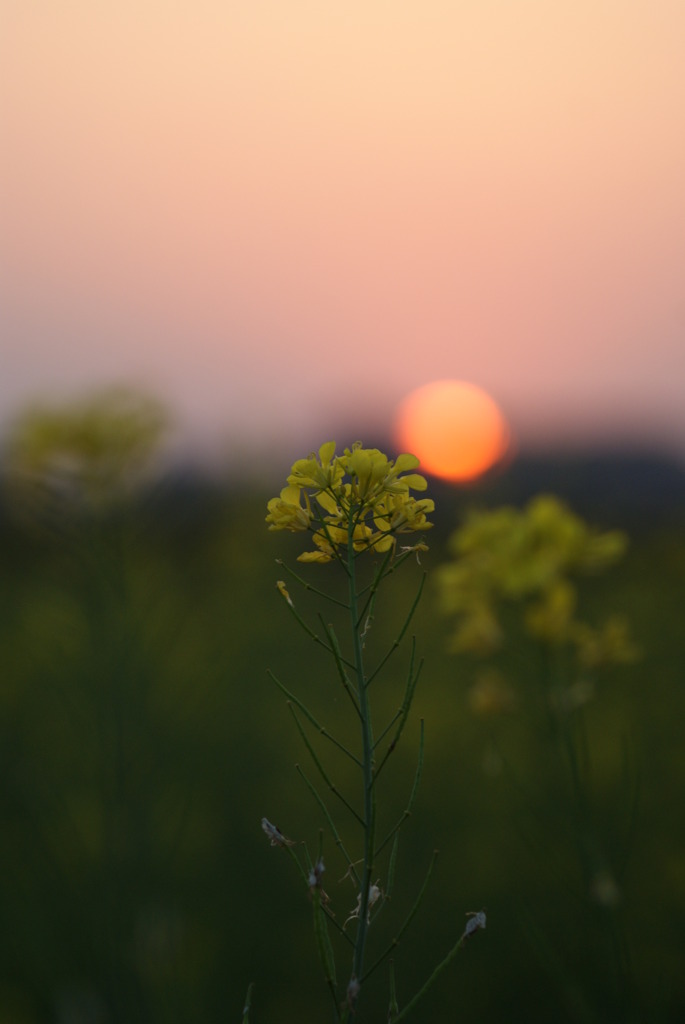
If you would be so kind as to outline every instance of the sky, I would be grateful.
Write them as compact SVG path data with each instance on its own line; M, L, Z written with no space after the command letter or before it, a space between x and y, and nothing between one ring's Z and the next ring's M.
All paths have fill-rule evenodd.
M75 398L112 383L129 383L168 400L185 437L226 447L303 445L307 452L340 430L386 430L406 393L438 377L471 380L497 399L521 448L625 441L685 453L685 3L678 0L405 0L0 0L1 279L0 431L31 401Z

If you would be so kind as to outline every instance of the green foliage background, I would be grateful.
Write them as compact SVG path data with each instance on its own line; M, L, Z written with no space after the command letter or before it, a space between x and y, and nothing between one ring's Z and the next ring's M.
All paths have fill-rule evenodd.
M311 907L287 857L267 842L259 827L263 815L315 851L322 816L293 766L308 763L282 697L266 676L269 667L332 725L341 698L327 660L296 629L274 585L283 575L274 559L294 562L303 538L268 534L264 524L266 493L194 483L193 487L154 488L111 511L50 511L38 530L25 515L14 519L8 497L0 528L0 641L3 661L0 694L0 1024L166 1024L239 1020L248 981L256 981L253 1016L257 1024L328 1020L328 1007L311 934ZM387 915L388 934L411 905L435 847L441 852L427 899L396 957L399 997L407 999L463 930L466 912L487 908L488 929L473 938L418 1012L417 1020L567 1021L680 1020L685 1014L683 963L685 926L684 683L682 635L685 559L683 508L625 523L619 506L602 508L599 525L630 529L632 544L621 565L583 587L586 618L617 610L630 618L643 660L607 672L586 713L592 749L592 799L597 825L620 876L618 918L632 955L620 990L613 972L614 955L602 915L583 892L571 844L563 830L565 782L545 725L545 695L538 663L516 633L500 664L517 696L510 714L474 716L467 697L479 665L447 653L448 624L438 615L429 571L447 557L446 540L467 504L496 504L504 495L496 488L462 496L446 489L436 497L436 525L424 563L430 582L412 628L426 661L413 716L396 754L389 818L405 806L415 766L419 716L426 720L426 763L416 811L402 836L395 896ZM398 576L374 629L391 639L415 592L422 569L414 565ZM351 910L355 899L332 843L327 845L325 887L338 906ZM400 700L407 652L386 675L387 705ZM386 1019L385 977L365 1007L370 1021ZM332 570L312 565L309 576Z

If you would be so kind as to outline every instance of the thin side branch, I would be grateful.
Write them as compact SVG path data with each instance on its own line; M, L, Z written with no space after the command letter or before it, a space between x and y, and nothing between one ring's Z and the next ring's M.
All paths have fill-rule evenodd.
M416 770L411 793L407 806L400 818L381 843L376 852L378 855L401 828L404 823L410 815L417 795L420 779L422 774L424 755L424 720L421 719L420 739Z
M367 681L367 685L371 683L400 645L403 638L411 622L421 597L425 583L427 574L424 572L416 595L408 614L400 631L397 637L389 649L376 667L369 676Z
M359 885L359 877L353 862L348 853L340 837L331 815L316 788L304 772L298 763L296 769L310 790L322 810L333 835L335 842L348 865L348 871L356 884Z
M379 745L392 728L403 713L402 707L400 707L386 726L376 739L374 745L374 749Z
M359 591L359 598L368 591L368 596L361 610L357 627L366 616L370 605L374 602L375 597L383 578L387 575L386 569L393 555L393 550L391 547L386 554L375 576L368 588L364 588Z
M366 980L383 962L388 956L399 944L402 937L408 928L415 916L422 902L435 866L438 854L438 850L434 850L426 876L412 908L406 918L397 934L392 941L380 956L369 969L362 978L362 982Z
M254 988L254 984L252 981L248 987L245 999L243 1013L242 1024L249 1024L249 1018L251 1007L252 995Z
M339 644L333 628L332 624L327 624L319 612L319 617L330 645L330 648L335 660L341 682L346 692L350 698L358 715L359 713L359 702L358 693L354 686L351 682L345 670L346 666L354 670L354 665L342 656Z
M294 719L299 732L323 780L331 791L343 804L364 829L365 824L363 819L349 802L336 787L326 772L311 744L300 722L296 712L291 702L288 702L288 707Z
M319 723L303 702L284 686L270 670L267 670L269 676L276 684L281 691L286 697L289 703L295 704L319 733L327 739L345 754L349 758L361 768L361 762L354 754L323 727Z
M313 586L287 565L284 561L277 559L276 562L281 567L306 590L310 591L318 596L322 597L329 601L348 610L348 604L345 602L336 598Z
M413 664L414 648L412 648L412 655L409 673L404 697L395 734L375 772L375 780L377 780L386 762L395 749L403 731L408 718L416 688L423 666L423 659L419 664L417 671L413 674Z
M468 926L443 960L437 966L422 987L398 1015L394 1020L393 1024L398 1024L402 1019L406 1018L432 985L451 962L473 932L479 928L485 927L485 923L480 923L480 919L484 920L484 914L475 915L474 920L479 919L473 927Z
M399 829L395 834L389 861L385 894L386 899L390 899L393 891L400 833Z

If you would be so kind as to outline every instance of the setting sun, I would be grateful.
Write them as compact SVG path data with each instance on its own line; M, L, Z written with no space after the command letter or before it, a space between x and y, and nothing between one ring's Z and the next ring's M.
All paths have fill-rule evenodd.
M422 469L431 474L453 481L466 481L478 477L499 460L508 448L509 432L505 419L493 399L477 386L463 381L442 380L430 383L410 393L399 406L396 419L396 439L401 450L412 452L420 459Z

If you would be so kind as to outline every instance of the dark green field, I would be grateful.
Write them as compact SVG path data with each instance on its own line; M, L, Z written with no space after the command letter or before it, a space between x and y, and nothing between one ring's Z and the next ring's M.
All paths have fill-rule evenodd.
M219 1024L240 1020L247 982L255 981L252 1024L330 1021L332 1012L313 943L309 897L284 850L270 846L259 826L264 815L315 853L323 815L294 767L313 771L282 697L266 674L270 668L330 726L344 726L346 710L327 659L295 625L274 585L284 575L275 558L294 564L303 538L265 530L265 495L193 480L158 485L117 510L96 514L59 503L18 508L9 492L2 501L0 599L1 685L0 1024ZM400 842L395 891L371 933L372 954L385 946L412 905L436 847L440 852L426 899L394 955L400 1003L405 1002L464 930L467 912L487 909L488 929L473 936L415 1014L416 1021L675 1022L685 1019L685 670L682 651L685 596L685 498L677 471L607 460L601 463L538 464L465 494L438 487L430 551L398 573L374 625L378 639L392 640L425 568L429 582L411 628L425 663L412 717L388 769L384 816L390 825L405 808L414 773L420 716L426 720L426 758L417 804ZM642 658L598 673L593 697L582 707L584 816L579 819L549 715L549 682L539 649L521 633L513 614L507 645L488 666L504 676L514 697L499 715L473 712L471 687L484 666L472 657L448 654L449 623L438 613L432 572L447 558L447 538L468 506L523 500L534 490L557 490L600 527L627 529L632 543L619 566L581 584L582 609L589 622L615 611L627 615ZM325 837L326 889L339 916L346 917L356 901L334 842ZM378 695L391 712L400 701L408 649L406 643L389 664ZM362 1022L386 1021L387 973L381 968L369 983ZM589 891L578 850L596 854L596 886ZM304 566L308 580L330 579L336 566ZM317 606L311 597L288 584L303 611ZM330 762L342 789L349 781L334 756Z

